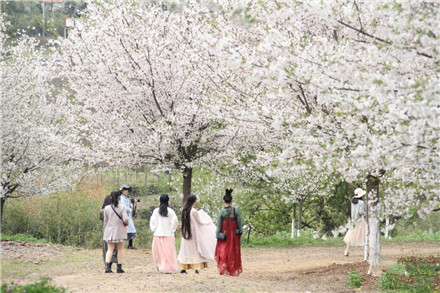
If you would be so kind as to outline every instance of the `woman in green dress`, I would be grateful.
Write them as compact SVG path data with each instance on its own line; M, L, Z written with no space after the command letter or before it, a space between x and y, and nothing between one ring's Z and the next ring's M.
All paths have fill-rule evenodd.
M240 210L236 207L232 206L232 193L233 189L226 189L226 192L223 198L223 202L224 206L218 213L216 225L217 227L216 233L217 239L217 245L215 255L220 275L225 275L238 276L242 272L241 251L242 220ZM224 239L219 235L222 233L226 234L226 239Z

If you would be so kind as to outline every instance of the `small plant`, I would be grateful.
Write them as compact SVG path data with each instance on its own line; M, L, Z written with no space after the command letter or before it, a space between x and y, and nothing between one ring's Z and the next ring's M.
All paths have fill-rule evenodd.
M348 278L348 283L350 287L356 288L360 288L361 286L361 281L362 277L359 274L359 273L353 270L352 269L349 273Z
M1 292L20 293L65 293L66 289L62 287L57 287L49 282L52 280L48 277L43 277L40 282L38 282L31 284L23 285L17 284L13 282L9 284L3 283L1 287Z
M428 256L430 257L407 257L399 259L397 264L393 265L381 278L379 282L381 288L387 290L400 290L410 292L436 292L440 290L440 257Z
M404 263L399 262L395 264L388 268L387 272L399 275L404 275L406 271L406 267Z

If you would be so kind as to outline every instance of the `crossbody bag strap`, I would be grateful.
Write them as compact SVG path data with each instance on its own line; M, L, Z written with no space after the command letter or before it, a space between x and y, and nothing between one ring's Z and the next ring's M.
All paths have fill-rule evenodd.
M224 233L226 233L229 221L227 221L227 223L225 227Z
M233 211L236 224L236 229L238 229L238 222L237 218L235 214L235 208L234 206Z
M113 206L112 204L111 207L116 215L120 218L123 223L124 223L123 219L122 218L116 211Z

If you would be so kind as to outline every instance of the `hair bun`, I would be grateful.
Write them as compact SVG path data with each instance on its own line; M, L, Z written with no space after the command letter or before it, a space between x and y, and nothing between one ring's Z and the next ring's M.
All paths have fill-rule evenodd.
M233 189L226 189L225 192L227 194L231 195L231 194L233 191Z

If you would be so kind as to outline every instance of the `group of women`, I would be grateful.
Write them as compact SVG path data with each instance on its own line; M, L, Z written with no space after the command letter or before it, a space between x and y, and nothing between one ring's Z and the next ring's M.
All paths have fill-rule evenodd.
M160 206L154 210L150 219L150 227L154 234L152 249L153 260L158 270L164 273L178 273L180 264L180 273L187 273L188 269L197 273L208 266L208 261L216 260L220 275L238 276L242 272L241 253L241 245L242 223L239 207L232 206L232 189L227 189L223 198L224 207L218 212L216 225L205 211L194 208L198 198L192 194L188 197L182 210L181 223L182 238L179 252L176 257L175 240L175 234L178 224L177 216L173 209L169 207L169 196L164 194L159 197ZM104 211L104 231L103 240L109 243L105 261L106 273L111 272L111 259L115 245L118 249L117 264L117 273L123 273L122 266L122 244L128 238L125 228L129 223L125 206L120 204L120 196L112 193L112 204L106 207Z

